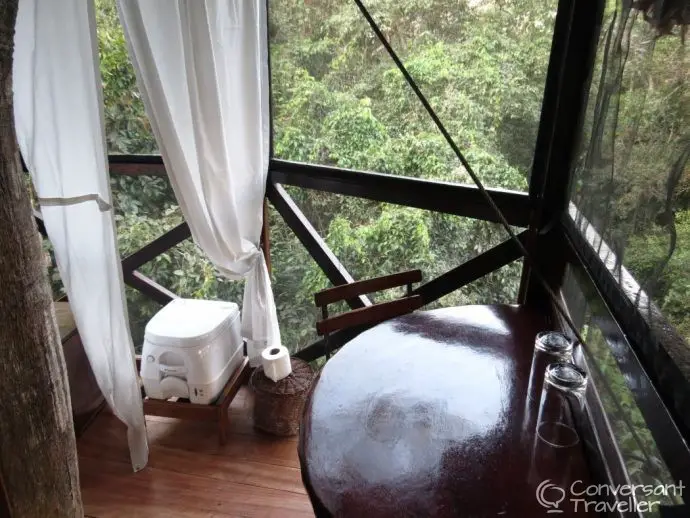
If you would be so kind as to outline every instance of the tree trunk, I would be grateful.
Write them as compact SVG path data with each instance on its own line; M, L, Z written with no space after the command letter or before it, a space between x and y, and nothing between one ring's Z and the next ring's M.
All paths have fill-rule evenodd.
M34 224L26 185L20 169L13 120L12 93L12 61L14 27L18 0L1 0L0 5L0 280L0 421L0 474L8 508L13 518L75 517L83 516L75 441L64 359L58 333L40 240Z

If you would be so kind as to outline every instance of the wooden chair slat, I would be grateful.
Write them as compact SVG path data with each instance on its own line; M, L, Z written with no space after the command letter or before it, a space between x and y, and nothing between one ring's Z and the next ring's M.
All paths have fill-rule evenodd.
M337 315L317 322L316 327L318 335L324 335L341 329L350 327L376 323L404 314L411 312L419 308L423 305L422 297L417 295L407 297L387 302L376 304L365 308L361 308Z
M316 306L321 307L336 302L350 299L357 296L422 281L422 271L417 269L355 282L326 289L319 292L315 293L314 298Z

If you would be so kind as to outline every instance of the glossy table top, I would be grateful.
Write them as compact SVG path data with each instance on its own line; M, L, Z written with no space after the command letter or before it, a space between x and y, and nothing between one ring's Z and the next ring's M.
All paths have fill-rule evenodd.
M539 483L548 478L567 488L576 479L589 480L581 445L556 451L534 450L534 423L529 422L538 405L539 394L529 398L534 336L547 327L543 317L524 308L499 306L468 306L413 313L378 325L347 343L324 367L308 401L300 437L300 457L304 480L318 515L379 517L420 516L429 517L474 516L546 516L546 510L534 497ZM567 501L560 506L568 517Z

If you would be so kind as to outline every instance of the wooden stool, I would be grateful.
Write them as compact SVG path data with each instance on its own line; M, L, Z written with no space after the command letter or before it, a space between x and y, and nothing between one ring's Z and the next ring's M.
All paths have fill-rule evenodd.
M251 373L251 368L247 357L228 381L214 404L204 405L192 403L187 399L172 398L168 400L152 399L144 396L143 405L145 414L186 420L216 422L218 427L220 445L224 445L227 440L228 407L243 384L247 382Z

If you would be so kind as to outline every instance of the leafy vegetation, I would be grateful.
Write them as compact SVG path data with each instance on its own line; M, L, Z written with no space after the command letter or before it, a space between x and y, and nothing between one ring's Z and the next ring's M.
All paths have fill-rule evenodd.
M690 271L685 266L690 245L690 91L687 87L690 61L679 33L659 37L655 23L647 23L639 12L626 2L608 1L588 104L581 148L576 170L573 199L577 207L596 228L615 253L620 264L626 266L686 340L690 339L690 313L687 308Z
M270 26L275 156L279 158L469 184L468 177L353 3L324 0L281 0L270 4ZM633 23L626 60L618 59L625 74L601 74L612 66L603 64L610 39L628 25L615 25L616 1L610 1L607 11L593 83L574 198L598 227L608 227L606 237L625 257L625 265L643 281L653 274L661 278L652 287L654 297L682 333L690 333L683 302L690 279L682 267L689 177L686 165L670 200L678 223L676 251L667 268L657 268L669 248L669 231L658 223L658 214L666 208L667 170L688 138L687 58L679 38L667 37L655 40L653 32L633 10L628 17ZM490 186L525 191L532 158L556 8L556 2L497 0L372 0L366 4L483 181ZM494 224L311 191L293 189L290 193L356 279L419 266L428 279L457 265L505 238ZM112 153L155 153L157 148L139 96L113 0L99 0L97 12L108 144ZM313 339L311 293L327 284L325 277L302 250L276 214L271 215L275 291L285 343L295 351ZM114 177L113 181L122 254L128 254L182 220L179 209L165 179ZM240 299L241 286L218 277L198 249L189 241L145 267L145 273L181 295ZM487 278L444 299L445 304L515 299L520 267L517 263L502 269L493 283ZM618 107L616 124L595 124L598 92L610 93L603 100ZM137 335L154 308L132 298L132 318ZM597 145L601 141L615 140L615 146Z
M270 24L275 155L281 158L468 184L468 177L353 4L346 2L288 0L272 3ZM458 1L414 0L405 6L393 1L372 2L370 7L436 110L488 186L526 190L539 113L555 10L537 2L525 6L509 3L477 8ZM290 193L355 278L364 278L411 268L421 268L428 279L442 273L506 238L494 224L318 192L290 189ZM111 153L152 153L156 150L112 0L99 0L97 13L108 144ZM271 213L271 240L274 288L284 343L294 351L314 340L313 292L326 286L327 280L276 214ZM158 178L113 177L121 253L127 255L181 221L181 214L166 180ZM188 241L141 268L144 273L180 295L241 301L241 284L219 278L197 248ZM516 263L441 300L444 305L496 301L515 301L521 265ZM133 292L127 292L135 340L140 343L144 324L157 308Z
M572 199L596 225L682 334L690 338L690 271L687 267L690 247L689 170L681 159L689 141L690 100L687 87L688 59L678 37L658 37L635 10L622 17L620 4L611 0L606 10ZM270 2L270 20L274 153L277 158L468 184L469 178L352 2L328 0L280 0ZM535 143L557 3L550 0L369 0L366 4L466 156L487 186L526 191ZM308 190L288 190L355 279L420 267L428 280L506 239L495 224ZM156 145L140 98L113 0L96 0L108 146L111 153L156 153ZM312 294L329 283L275 211L270 210L272 277L284 343L294 351L312 342L315 319ZM112 182L121 254L126 256L183 220L166 178L114 176ZM143 272L181 296L241 301L242 284L220 277L190 239L142 267ZM650 469L649 463L639 462L639 442L629 440L625 427L644 430L644 422L594 320L588 328L592 351L623 405L612 410L616 434L635 474ZM514 263L442 299L441 305L515 301L522 264ZM130 289L127 294L135 342L141 344L144 324L158 307ZM637 432L647 451L656 450L647 431ZM655 474L663 471L654 460Z
M690 250L690 197L690 90L686 87L690 65L678 27L673 34L668 24L659 25L660 19L672 14L674 9L666 10L664 16L646 20L630 3L612 0L607 2L575 176L572 197L577 208L594 226L614 252L618 266L626 266L652 300L658 305L682 337L674 338L670 332L665 338L679 358L689 358L688 341L690 337L690 273L687 268ZM669 470L661 459L646 422L636 403L630 387L616 360L616 340L606 336L612 332L606 309L588 306L584 336L592 363L593 377L633 483L657 485L670 482Z

